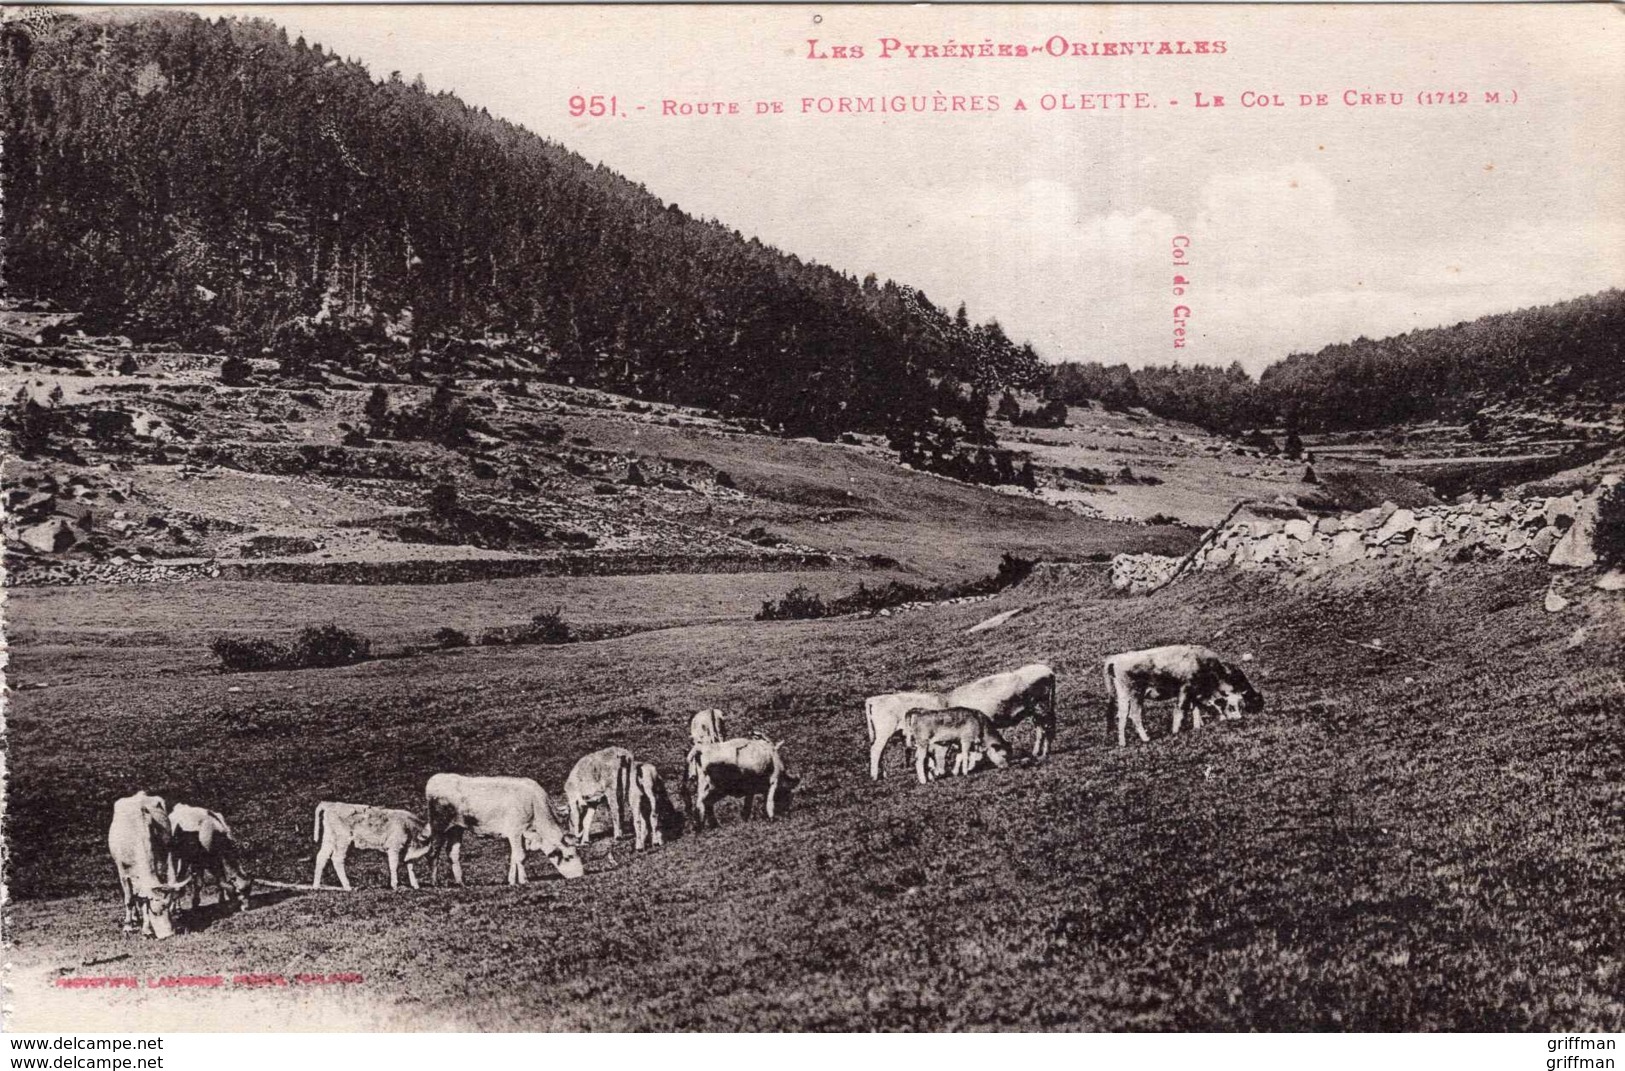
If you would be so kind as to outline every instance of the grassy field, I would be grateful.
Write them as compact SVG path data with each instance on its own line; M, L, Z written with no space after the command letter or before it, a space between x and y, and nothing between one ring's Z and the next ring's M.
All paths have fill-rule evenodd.
M62 1010L117 1015L124 1028L206 1022L202 1009L230 1008L230 1023L319 1024L339 1008L414 1027L665 1029L1063 1028L1068 1029L1625 1029L1625 760L1619 739L1625 628L1616 616L1542 612L1543 570L1460 567L1434 587L1398 580L1307 590L1218 575L1191 579L1148 599L1115 599L1091 590L1027 593L885 619L790 623L716 622L561 648L478 649L329 670L218 676L186 648L20 643L12 652L19 677L54 683L15 694L9 713L12 960L19 1028ZM280 881L309 880L311 805L323 798L420 807L423 781L436 770L532 775L554 792L577 755L614 741L676 773L691 711L715 704L784 740L787 760L808 779L787 819L741 823L730 805L719 832L683 836L646 855L595 844L585 880L500 887L505 851L493 841L471 846L470 889L389 893L376 860L351 856L358 894L270 893L249 913L221 919L205 908L197 931L161 944L125 939L103 839L111 801L138 788L223 810L246 842L251 870ZM1038 658L1060 671L1061 733L1051 760L921 787L906 779L895 751L884 783L867 781L861 697L901 686L938 686ZM1125 647L1182 639L1247 654L1270 706L1258 717L1170 740L1164 709L1149 747L1108 748L1097 660ZM230 974L357 971L367 980L331 997L294 987L221 993L142 990L139 1002L103 991L48 989L59 975ZM32 615L90 629L101 593L67 592L26 605ZM187 603L195 628L231 627L239 599ZM975 637L962 630L995 611L1031 603L1031 612ZM1407 663L1342 641L1379 639L1439 664Z

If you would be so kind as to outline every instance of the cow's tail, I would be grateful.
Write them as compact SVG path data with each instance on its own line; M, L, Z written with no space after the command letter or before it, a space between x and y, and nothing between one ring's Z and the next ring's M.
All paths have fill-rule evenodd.
M873 745L876 739L876 732L873 707L874 699L866 699L865 708L866 725L870 744Z
M1106 724L1108 743L1112 740L1115 732L1115 716L1119 701L1117 693L1115 667L1112 659L1106 659L1103 664L1103 674L1107 697Z
M323 833L323 829L326 801L317 803L314 812L313 835L313 841L317 843L321 842Z

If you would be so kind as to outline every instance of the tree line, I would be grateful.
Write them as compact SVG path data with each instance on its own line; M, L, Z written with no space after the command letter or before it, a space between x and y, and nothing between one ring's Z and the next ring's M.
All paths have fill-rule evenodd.
M1492 315L1446 327L1421 329L1379 340L1364 338L1291 355L1271 365L1255 380L1240 366L1150 366L1139 368L1095 362L1066 362L1050 367L1043 392L1072 406L1094 401L1115 409L1141 407L1155 414L1233 435L1264 425L1286 425L1289 433L1373 428L1410 421L1440 419L1471 421L1485 404L1502 400L1609 402L1625 396L1625 292L1613 289L1565 302Z

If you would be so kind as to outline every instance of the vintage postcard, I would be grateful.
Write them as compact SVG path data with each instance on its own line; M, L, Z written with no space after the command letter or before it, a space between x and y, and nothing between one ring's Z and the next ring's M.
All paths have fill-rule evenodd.
M12 1031L1529 1031L1582 1035L1625 1028L1625 356L1625 22L1617 5L310 6L5 9L0 34L0 385L4 401L5 1026Z

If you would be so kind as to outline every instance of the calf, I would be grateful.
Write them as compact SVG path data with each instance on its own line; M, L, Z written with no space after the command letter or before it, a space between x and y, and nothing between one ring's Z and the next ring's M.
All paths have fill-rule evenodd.
M629 812L634 770L634 760L631 751L618 747L606 747L582 757L573 767L565 782L564 789L571 832L579 843L584 845L590 842L593 812L599 806L607 807L611 815L614 840L623 839L624 820Z
M742 798L741 817L749 819L755 796L762 796L768 818L775 818L780 810L788 811L792 792L801 780L787 771L780 752L781 745L770 740L754 737L699 745L690 749L686 764L693 787L693 797L698 829L716 825L714 805L724 797Z
M1047 756L1056 728L1056 680L1054 672L1048 665L1034 663L1015 670L984 677L953 690L947 695L945 706L970 708L982 713L996 729L1007 729L1028 716L1032 719L1034 727L1033 757L1040 758Z
M919 783L926 784L930 778L926 764L930 754L951 744L958 747L953 770L956 774L968 774L977 756L985 754L998 768L1007 767L1009 759L1009 746L982 711L966 707L950 707L942 710L918 709L909 711L904 720L904 743L913 749L916 773ZM939 770L943 761L939 756L938 761Z
M635 831L635 849L641 850L653 845L658 846L664 843L662 825L671 805L657 768L651 763L640 762L635 764L631 787L631 808Z
M425 785L434 860L434 877L438 874L438 850L446 844L455 883L462 886L461 849L463 835L470 830L477 835L506 838L510 849L507 883L524 884L528 879L523 860L527 851L544 851L550 863L567 879L579 878L585 873L574 838L559 825L545 791L534 779L511 777L475 777L445 773L433 775Z
M315 806L313 838L320 846L316 859L312 888L321 888L324 869L330 861L342 888L351 890L345 867L347 855L351 848L385 853L389 868L390 888L399 889L398 873L401 862L405 861L410 885L414 889L420 888L413 862L430 853L433 845L426 823L409 811L342 802L322 801Z
M219 813L191 805L177 804L168 812L171 831L170 880L192 882L192 908L197 908L205 875L212 877L216 885L219 903L235 902L240 910L246 910L253 881L238 862L238 845L226 821Z
M947 696L939 693L925 692L897 692L868 697L865 701L866 722L870 743L870 770L872 781L883 778L882 758L890 742L902 728L904 718L909 711L915 709L942 709L948 706Z
M175 910L186 883L163 883L161 872L168 863L171 844L171 827L162 797L140 792L115 801L107 839L109 852L117 871L124 907L122 928L125 933L139 932L159 940L166 939L176 933Z
M691 743L695 745L718 742L725 738L725 718L723 710L714 708L700 711L693 716L690 725Z
M1108 698L1115 708L1117 746L1126 746L1126 727L1131 721L1142 743L1150 740L1141 720L1145 700L1178 699L1172 726L1173 735L1180 732L1187 710L1192 716L1194 729L1201 729L1203 707L1226 720L1240 719L1244 713L1256 714L1263 709L1263 698L1240 669L1206 647L1191 645L1172 645L1113 655L1102 663Z

